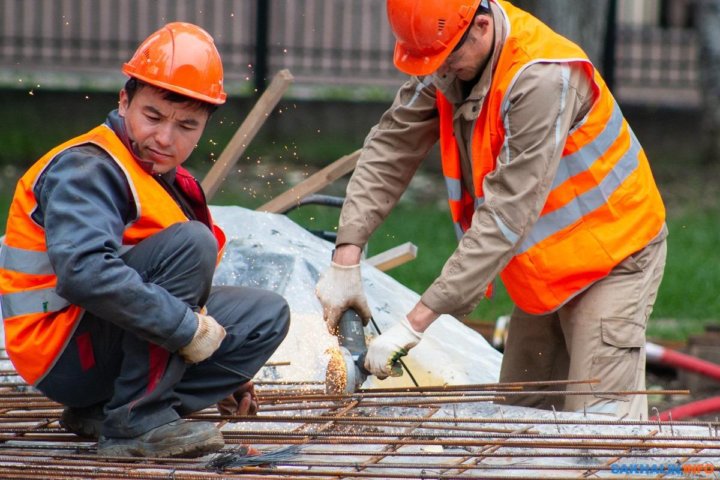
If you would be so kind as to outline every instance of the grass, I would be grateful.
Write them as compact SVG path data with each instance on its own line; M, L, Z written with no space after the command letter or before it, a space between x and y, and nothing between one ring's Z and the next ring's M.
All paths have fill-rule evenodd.
M649 329L650 336L671 340L684 340L690 335L701 333L706 324L720 320L720 296L716 293L720 280L720 250L720 230L717 226L720 215L720 169L703 166L694 152L697 123L691 113L672 112L660 123L656 118L664 113L651 111L635 117L636 132L644 145L653 148L649 156L668 208L669 237L667 266ZM336 132L329 128L333 122L327 121L322 132L315 127L319 119L314 117L301 125L296 122L297 115L287 115L291 130L273 130L282 122L278 117L255 139L211 203L221 205L233 204L253 208L272 199L332 160L357 148L362 141L348 133L362 130L361 124ZM37 92L32 96L25 92L0 91L0 100L13 114L0 119L0 226L0 235L4 229L9 202L18 176L34 159L59 142L103 120L109 105L116 101L116 95ZM389 275L421 294L438 275L456 243L444 199L443 183L438 175L421 171L400 204L370 240L369 256L409 241L418 245L418 259L391 270ZM218 113L188 166L201 179L247 112L247 104L239 102ZM339 210L309 206L294 211L288 216L308 229L335 230ZM492 322L511 311L512 304L498 279L494 299L482 301L469 317L469 322ZM344 183L339 180L321 193L344 195ZM44 125L38 132L28 132L27 125ZM68 104L72 104L73 115L67 116Z
M720 208L707 206L699 210L688 208L678 212L671 211L668 220L670 235L668 239L668 254L665 273L648 329L649 336L666 340L685 340L690 335L702 333L705 324L718 320L717 314L720 310L720 298L717 294L717 287L720 283L720 271L714 267L720 264L720 253L715 247L720 244L720 229L714 227L720 217ZM418 258L388 272L393 277L418 293L422 293L438 275L456 243L448 215L444 208L427 206L420 211L406 204L400 204L369 242L369 256L410 240L418 246ZM512 304L501 281L496 279L494 298L483 300L467 319L470 323L493 322L500 316L511 313ZM320 207L305 207L291 214L291 218L307 228L334 229L337 214L323 211Z
M706 324L717 321L720 310L720 296L716 293L720 281L720 251L716 248L720 243L720 230L717 226L717 220L720 216L720 201L714 190L714 175L690 174L677 184L668 180L664 188L668 212L669 237L666 270L649 326L648 335L659 339L681 341L702 332ZM434 179L426 177L420 187L413 187L369 241L368 257L409 241L418 246L418 258L388 272L391 276L418 293L422 293L439 274L446 260L455 248L456 242L444 202L439 198L429 201L426 185ZM266 165L259 173L247 166L237 179L229 179L212 203L217 204L235 204L252 208L264 203L288 188L288 183L296 184L309 174L295 172L291 183L283 173L284 167L272 168ZM335 231L340 210L322 206L305 206L289 213L289 217L309 230ZM512 304L501 282L497 278L494 298L483 300L466 320L470 323L493 322L500 316L510 313ZM0 183L0 222L4 226L12 189L7 178ZM331 194L342 195L343 187L341 182L330 189ZM425 194L424 202L412 197Z

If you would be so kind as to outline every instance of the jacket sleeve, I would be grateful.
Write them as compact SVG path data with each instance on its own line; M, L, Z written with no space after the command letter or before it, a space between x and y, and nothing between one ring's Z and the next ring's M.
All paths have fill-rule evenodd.
M535 64L524 71L508 94L507 109L503 114L507 143L498 157L496 168L485 177L483 185L485 200L474 213L471 226L445 264L441 274L421 297L422 302L437 313L448 313L458 316L468 315L484 296L488 285L510 261L517 247L532 228L539 216L549 194L569 130L588 113L593 97L592 83L579 68L565 64Z
M33 218L45 227L49 259L57 275L57 293L69 301L106 320L170 351L174 351L190 342L196 329L197 321L189 307L159 286L145 282L139 273L126 265L119 255L126 223L134 218L135 214L127 181L120 169L104 152L92 145L72 148L58 156L46 170L35 187L38 209Z
M438 139L438 121L435 103L435 88L431 82L431 77L419 78L413 77L400 88L391 107L383 114L378 124L373 127L366 138L359 160L347 188L346 197L340 216L337 243L364 246L375 229L382 223L407 187L421 162Z

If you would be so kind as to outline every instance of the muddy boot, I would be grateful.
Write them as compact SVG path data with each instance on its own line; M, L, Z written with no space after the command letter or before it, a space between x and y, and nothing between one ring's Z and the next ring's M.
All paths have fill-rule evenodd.
M100 404L87 407L65 407L59 421L60 425L68 431L80 437L95 440L99 438L102 425L105 416L103 412L103 406Z
M155 428L139 436L132 438L110 438L101 436L98 443L97 451L98 455L107 456L165 457L197 457L220 450L225 445L221 432L210 422L192 422L180 419Z

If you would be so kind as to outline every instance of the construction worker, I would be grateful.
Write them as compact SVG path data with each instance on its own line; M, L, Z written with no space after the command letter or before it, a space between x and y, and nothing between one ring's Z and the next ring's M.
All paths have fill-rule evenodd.
M335 252L331 266L321 277L316 288L329 329L335 330L340 312L352 306L367 320L370 314L362 287L359 263L363 246L400 198L428 150L439 140L443 172L448 189L450 210L460 242L440 273L407 316L370 343L365 366L380 378L387 376L393 363L416 345L441 313L464 317L480 302L499 273L514 303L499 381L505 382L599 379L595 384L569 384L567 391L611 391L644 390L646 326L663 273L666 253L665 211L645 154L600 75L579 47L556 33L532 16L503 0L387 0L387 12L396 39L394 62L398 69L412 76L399 90L392 105L368 135L347 192L340 218ZM507 396L507 402L527 406L602 413L631 418L647 418L645 395L547 395Z
M189 421L182 417L219 402L220 412L250 414L258 408L251 379L281 343L290 325L287 301L274 293L258 289L211 285L213 274L225 242L223 232L213 224L201 186L182 166L197 144L213 111L226 100L221 59L210 34L190 23L169 23L148 37L122 69L130 78L119 93L119 107L111 112L103 124L56 147L41 158L19 180L10 210L0 263L0 288L7 352L19 375L50 398L66 406L60 422L66 429L83 437L98 438L97 453L104 456L198 456L223 448L223 437L214 423Z

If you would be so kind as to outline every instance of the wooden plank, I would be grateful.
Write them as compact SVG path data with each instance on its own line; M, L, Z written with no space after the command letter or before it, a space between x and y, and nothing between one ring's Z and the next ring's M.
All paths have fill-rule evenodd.
M234 166L256 134L267 119L293 80L293 75L285 68L277 73L266 90L261 96L229 142L214 165L202 181L202 187L208 201L214 196L229 172Z
M297 203L303 198L319 191L323 188L339 178L350 172L354 169L360 154L360 148L354 152L344 156L312 175L304 181L256 209L258 211L262 211L274 213L280 213L284 212Z
M405 243L368 258L364 261L383 271L387 271L398 266L403 264L416 258L417 254L417 246L410 242Z

